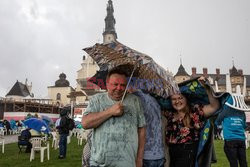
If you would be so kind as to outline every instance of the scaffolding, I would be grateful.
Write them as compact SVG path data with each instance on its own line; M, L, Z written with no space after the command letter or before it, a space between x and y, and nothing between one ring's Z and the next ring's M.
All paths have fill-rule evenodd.
M6 112L18 112L37 113L42 113L59 114L59 107L56 102L55 102L50 99L23 99L19 100L8 98L0 98L0 119L3 119L5 111Z

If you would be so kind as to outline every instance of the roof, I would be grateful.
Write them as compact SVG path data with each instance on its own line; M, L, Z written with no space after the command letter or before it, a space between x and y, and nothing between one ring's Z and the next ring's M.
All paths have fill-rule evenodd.
M175 76L190 76L185 70L185 69L181 63L180 65L177 72Z
M222 85L226 85L226 74L221 74L218 80L217 79L218 86Z
M22 82L17 81L11 89L6 95L7 96L20 96L24 97L31 96L31 95L26 85L21 83Z
M209 77L213 78L213 80L216 80L218 84L219 87L221 85L222 86L226 85L226 74L221 74L220 73L219 78L217 74L208 74ZM246 86L249 87L250 87L250 75L244 75L242 76L246 77ZM204 75L202 74L195 74L197 75L192 75L191 79L192 78L195 78L196 77Z
M73 91L69 93L70 94L66 96L69 98L80 96L87 96L87 94L83 91Z
M102 91L94 89L81 89L88 95L86 96L91 96L96 94L102 92Z
M66 75L63 73L62 72L59 76L59 78L55 83L55 87L66 87L70 86L70 84L68 80L66 80Z
M226 74L207 74L207 76L212 78L215 82L216 80L218 84L218 86L225 86L226 84ZM231 70L230 68L230 77L239 76L246 77L246 87L250 87L250 75L241 75L237 69L236 69L234 65ZM176 75L174 76L178 76L178 74L182 74L183 77L183 75L185 76L183 72L183 74L181 73L183 69L185 70L183 66L181 64ZM201 73L196 73L194 76L192 73L191 78L193 78L198 77L204 75Z
M230 71L230 75L231 77L234 76L241 76L241 75L235 67L234 65Z
M221 86L226 85L226 74L219 74L221 75L213 74L207 74L209 78L210 77L215 81L217 81L218 86ZM192 75L191 78L195 78L196 77L202 76L204 74L195 74L197 75Z

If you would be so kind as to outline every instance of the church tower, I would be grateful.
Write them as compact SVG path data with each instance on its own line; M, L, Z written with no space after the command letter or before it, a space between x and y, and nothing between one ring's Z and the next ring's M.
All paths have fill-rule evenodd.
M100 69L99 68L96 62L89 56L83 56L82 62L81 65L81 69L77 71L77 80L76 78L77 84L76 89L71 93L70 98L74 99L75 98L76 103L80 104L84 104L87 99L88 101L88 97L91 96L100 91L99 88L91 87L92 84L89 85L88 81L87 83L88 78L89 78L95 75L96 71ZM117 35L115 29L115 21L114 14L113 16L114 10L112 0L108 0L107 9L106 7L107 12L107 16L105 18L105 28L103 34L103 43L105 44L110 43L117 40Z
M175 81L178 83L180 83L186 80L189 80L190 78L190 76L186 71L182 64L182 60L180 58L180 65L177 72L174 76Z
M103 33L103 43L105 44L110 43L116 40L117 38L117 34L115 30L115 24L116 22L113 14L114 12L113 4L112 0L109 0L107 6L106 11L107 9L107 15L105 19L105 31Z

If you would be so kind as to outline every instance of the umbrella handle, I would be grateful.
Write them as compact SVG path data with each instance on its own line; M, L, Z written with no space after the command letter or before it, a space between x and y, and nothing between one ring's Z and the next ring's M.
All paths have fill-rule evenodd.
M135 65L133 70L131 74L128 82L126 86L126 88L122 97L121 102L122 104L126 95L127 91L128 88L134 73L136 68L137 68L136 65Z

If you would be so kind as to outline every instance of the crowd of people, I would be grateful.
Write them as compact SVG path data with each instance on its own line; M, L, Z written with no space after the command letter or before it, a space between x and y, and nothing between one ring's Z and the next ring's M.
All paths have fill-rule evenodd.
M90 100L87 108L82 120L83 127L86 129L92 129L92 137L88 139L87 149L90 152L83 166L97 167L102 166L133 167L162 167L166 166L175 167L192 167L197 166L197 155L201 132L206 122L218 109L222 107L218 99L213 96L210 88L205 83L205 78L201 76L198 80L200 84L204 87L208 97L209 104L199 104L191 105L188 98L184 94L180 93L174 94L169 97L171 104L171 110L166 110L159 105L156 99L147 92L140 90L130 89L126 95L125 99L121 101L127 85L127 79L128 75L125 71L118 68L114 68L108 73L106 81L107 83L107 92L94 95ZM231 124L226 122L227 116L222 117L224 132L233 135L229 138L224 134L225 142L225 152L229 160L231 167L235 167L239 163L241 167L247 166L244 142L245 138L243 135L245 126L244 111L239 116L242 124L238 127L241 131L239 136L229 129L235 129L229 126ZM240 151L231 149L236 145L242 150ZM163 120L164 116L167 121L166 126Z
M237 110L226 105L222 105L218 99L214 97L211 88L205 84L206 78L202 77L198 78L198 82L205 90L208 100L208 104L197 103L197 104L190 103L190 98L183 92L173 94L166 100L170 102L170 107L166 108L151 94L144 90L137 89L127 83L128 73L123 69L115 68L109 71L106 79L107 87L107 91L102 93L97 94L92 97L82 119L82 125L84 129L91 129L85 146L83 152L83 167L164 167L168 166L173 167L204 167L199 165L198 154L201 150L199 146L201 143L201 135L205 125L212 116L216 118L214 129L214 139L224 139L224 150L231 167L247 167L245 135L246 123L246 117L244 111ZM64 109L60 111L60 117L55 124L55 129L59 134L60 138L59 143L59 159L65 159L67 150L67 138L69 131L74 128L69 117L70 109ZM27 145L26 152L30 152L32 146L29 141L33 134L32 129L28 128L21 132L22 139L17 143L20 145ZM5 121L0 124L10 129L11 125ZM124 100L122 99L127 86L129 87ZM206 166L211 166L212 158L207 162ZM226 100L228 103L232 103L232 97ZM219 113L215 114L219 109L223 110Z
M17 130L18 128L22 127L22 123L21 121L9 120L11 121L5 120L0 120L0 128L4 129L6 130L5 134L11 134L11 131Z
M5 129L5 133L0 135L9 135L11 130L17 129L21 129L21 133L18 137L18 146L21 153L21 147L24 147L26 153L30 153L31 152L32 144L29 140L33 137L44 137L45 133L41 131L36 130L25 125L25 121L30 119L34 119L34 118L42 121L46 123L49 129L47 132L51 131L56 131L60 137L59 142L59 154L58 158L60 159L64 159L66 158L67 146L67 136L69 135L69 131L73 129L75 125L74 121L69 117L70 112L70 108L62 108L60 111L60 117L57 121L56 124L52 124L47 120L43 119L38 116L38 114L32 115L30 113L24 118L26 119L22 121L18 121L10 120L11 121L6 120L0 121L0 128Z

